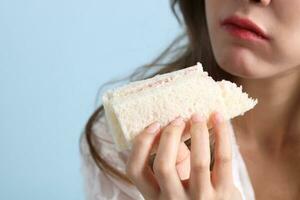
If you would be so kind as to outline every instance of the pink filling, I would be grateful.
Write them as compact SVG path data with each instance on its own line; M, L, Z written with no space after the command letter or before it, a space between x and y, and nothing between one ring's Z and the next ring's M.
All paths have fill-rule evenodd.
M159 80L155 82L148 84L146 87L147 89L147 87L150 88L154 86L164 84L162 83L167 83L173 80L175 78L173 77L168 77L167 79L163 80ZM186 72L185 70L184 75L190 74L192 72L196 71L196 68L188 68L190 69L186 69ZM139 91L144 88L146 88L144 87L139 90L137 91Z
M132 91L126 94L126 95L129 94L141 91L142 90L145 88L151 88L158 85L163 85L161 84L167 83L173 80L175 78L173 77L169 77L163 80L159 80L152 83L150 83L134 91ZM184 72L184 75L190 74L191 73L195 71L196 71L197 68L194 67L194 68L185 69L187 70Z

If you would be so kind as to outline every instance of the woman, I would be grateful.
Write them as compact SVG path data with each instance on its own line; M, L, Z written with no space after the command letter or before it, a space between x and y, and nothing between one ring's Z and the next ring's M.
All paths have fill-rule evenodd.
M146 71L153 68L169 54L175 52L170 63L155 73L163 73L194 65L198 61L202 62L209 74L216 80L227 79L243 86L243 90L247 92L250 96L258 99L258 105L242 117L236 118L228 122L218 122L216 113L213 118L216 141L215 152L215 162L211 177L209 170L209 152L207 130L204 119L200 117L200 122L180 122L161 128L153 124L145 129L135 141L132 151L118 153L114 151L111 138L107 132L102 106L92 115L87 124L85 132L82 138L82 151L84 158L84 170L87 182L87 191L90 199L243 199L255 199L260 200L273 199L300 199L300 66L300 0L223 0L172 0L172 8L176 18L175 8L178 4L184 20L186 34L178 38L159 58L149 65L144 66L141 75L137 73L131 76L131 81L150 77L154 75L144 76ZM157 134L161 134L158 151L153 166L153 171L145 164L147 160L147 153ZM188 124L191 128L191 146L178 142L179 135ZM174 44L178 44L186 35L188 39L186 46L177 48L174 52ZM231 148L229 144L230 133L240 148ZM153 130L156 134L149 134L149 129L156 126L157 130ZM189 174L188 179L183 179L181 174ZM192 116L197 119L196 115Z

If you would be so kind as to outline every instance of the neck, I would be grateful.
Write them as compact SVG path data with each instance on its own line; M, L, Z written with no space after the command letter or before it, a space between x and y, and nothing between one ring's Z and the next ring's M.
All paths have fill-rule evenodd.
M251 110L245 113L244 117L239 117L232 121L234 125L242 134L242 137L245 137L246 141L253 141L255 145L264 150L271 152L278 150L280 150L289 139L287 138L295 138L300 139L300 128L296 131L295 127L300 123L300 115L299 117L300 109L299 105L300 99L300 70L298 69L294 71L274 77L265 79L248 79L236 78L235 81L238 85L242 85L244 91L248 93L250 97L257 98L259 103ZM295 118L297 114L299 118Z

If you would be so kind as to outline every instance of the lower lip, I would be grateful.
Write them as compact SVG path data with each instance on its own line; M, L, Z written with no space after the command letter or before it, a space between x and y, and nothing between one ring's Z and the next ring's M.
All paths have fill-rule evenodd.
M253 41L266 41L266 38L261 37L263 36L258 35L255 33L246 29L244 29L240 27L234 25L228 24L224 25L221 26L232 35L236 37L244 40Z

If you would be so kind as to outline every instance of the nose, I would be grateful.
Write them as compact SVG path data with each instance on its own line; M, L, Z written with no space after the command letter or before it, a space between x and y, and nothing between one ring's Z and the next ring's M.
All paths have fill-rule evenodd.
M269 5L272 0L245 0L248 2L260 3L261 4L264 6L265 6Z

